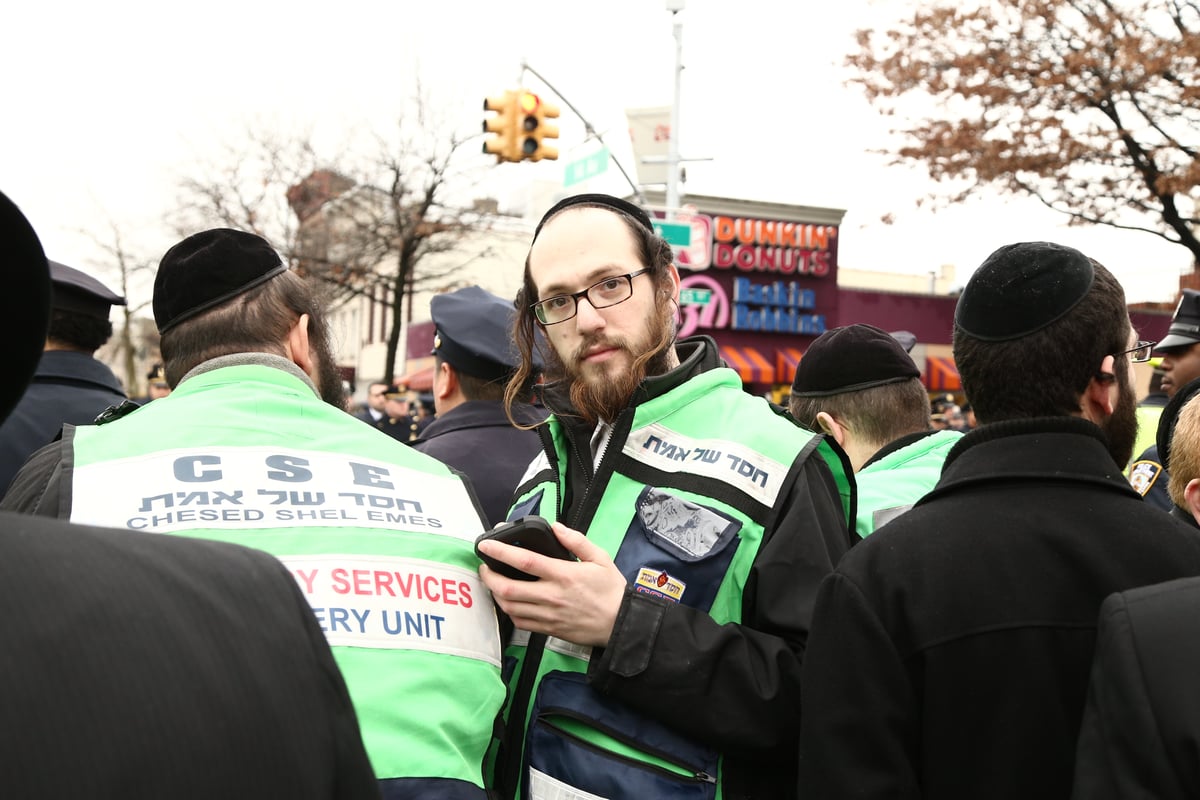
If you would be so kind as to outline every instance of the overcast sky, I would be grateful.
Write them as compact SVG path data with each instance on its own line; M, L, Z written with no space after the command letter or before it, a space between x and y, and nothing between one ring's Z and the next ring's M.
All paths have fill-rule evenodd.
M676 43L664 0L514 3L464 1L214 2L187 4L113 1L102 4L69 1L21 4L6 10L0 37L4 119L0 127L0 188L22 207L42 236L48 255L103 277L102 260L80 228L103 238L112 220L155 257L174 242L161 217L172 205L177 177L218 143L231 141L250 124L311 131L328 141L340 141L347 130L385 127L394 121L420 78L444 117L466 132L481 125L483 97L517 86L523 59L584 114L624 159L629 159L624 109L672 103ZM680 142L682 156L713 159L689 164L683 192L846 209L839 245L841 267L925 274L943 264L955 264L961 283L994 248L1016 240L1048 239L1070 244L1101 260L1121 278L1130 300L1171 300L1179 273L1191 263L1187 251L1149 234L1065 227L1063 219L1028 200L983 197L960 208L931 213L915 205L930 188L918 172L892 167L868 151L885 145L886 126L855 89L846 87L843 61L856 26L885 23L907 6L899 0L848 0L820 4L779 0L688 0L681 14L683 51ZM488 184L498 194L517 191L531 176L560 181L564 164L598 146L583 142L583 127L564 107L559 162L499 166ZM627 188L612 171L589 188L624 194ZM546 87L530 74L525 85L544 92Z

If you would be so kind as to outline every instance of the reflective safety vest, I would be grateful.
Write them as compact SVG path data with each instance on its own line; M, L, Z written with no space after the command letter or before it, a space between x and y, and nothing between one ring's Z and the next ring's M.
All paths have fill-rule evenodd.
M610 555L635 591L703 610L719 623L741 623L744 587L764 538L764 524L795 478L797 465L810 457L825 458L840 486L845 513L853 513L848 464L823 439L768 411L763 400L745 393L734 371L712 368L663 395L636 405L628 434L622 436L622 420L618 420L592 486L568 519L561 517L567 466L580 457L571 453L560 421L554 417L547 425L552 448L530 467L509 518L535 514L571 525L576 518L585 521L588 538ZM517 630L506 651L506 673L510 685L509 729L516 728L513 717L524 721L519 742L510 735L507 747L522 748L518 779L532 797L720 798L723 755L659 721L671 713L641 713L590 688L585 675L593 649L550 637L542 650L529 645L544 638Z
M71 522L224 540L272 552L291 570L325 632L350 691L377 778L411 780L422 787L442 779L435 796L482 798L482 763L506 692L500 676L499 628L492 598L478 577L473 541L484 528L478 510L460 478L444 466L321 401L303 381L283 370L261 365L225 366L189 377L170 395L109 424L74 429L69 465Z
M856 474L857 496L857 510L856 523L858 536L865 538L879 527L904 513L933 488L939 479L946 456L963 434L954 430L941 430L923 437L908 445L888 453L877 461L871 462Z

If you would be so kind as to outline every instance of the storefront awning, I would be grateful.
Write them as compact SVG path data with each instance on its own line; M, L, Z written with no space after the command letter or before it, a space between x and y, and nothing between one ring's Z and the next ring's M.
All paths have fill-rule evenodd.
M410 389L419 392L427 392L432 389L435 363L433 355L417 359L409 359L408 365L409 371L395 379L396 384L406 386Z
M953 359L949 357L929 356L926 359L926 367L924 375L924 381L927 388L932 391L962 391L961 380Z
M775 382L775 369L767 358L757 349L748 347L721 346L720 355L727 365L739 373L744 383L771 384Z
M794 380L797 369L803 354L798 348L782 347L776 350L776 382L781 384L785 383L791 384Z

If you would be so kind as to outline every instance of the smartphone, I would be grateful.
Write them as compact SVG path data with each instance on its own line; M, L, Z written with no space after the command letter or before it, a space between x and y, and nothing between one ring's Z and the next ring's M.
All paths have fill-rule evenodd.
M559 542L548 521L539 516L529 515L510 522L501 523L478 537L475 543L475 554L492 569L500 574L513 579L531 581L539 579L480 552L479 542L493 540L514 546L525 548L546 556L567 560L575 560L574 555Z

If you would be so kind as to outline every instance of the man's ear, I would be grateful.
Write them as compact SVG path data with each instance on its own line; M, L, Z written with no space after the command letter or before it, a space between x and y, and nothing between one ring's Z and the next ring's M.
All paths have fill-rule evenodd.
M829 414L823 411L818 413L815 420L819 428L827 434L832 436L837 441L839 445L845 447L846 431L845 427Z
M1081 399L1081 409L1085 418L1097 423L1107 420L1114 412L1120 390L1115 372L1115 357L1107 354L1102 362L1098 371L1090 380Z
M1195 520L1200 524L1200 478L1194 478L1189 481L1184 490L1184 496L1186 508L1192 515Z
M433 389L436 397L440 399L447 399L457 391L459 383L457 379L457 373L449 363L443 361L438 366L438 373L437 378L434 382Z
M315 368L310 347L308 335L309 314L302 314L289 332L285 345L286 349L286 356L312 379L316 379Z
M681 279L677 268L673 262L668 268L668 274L670 275L672 283L671 296L671 300L678 306L680 291Z

